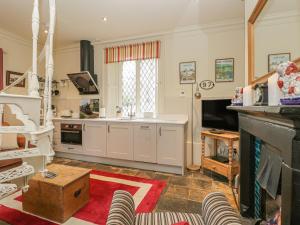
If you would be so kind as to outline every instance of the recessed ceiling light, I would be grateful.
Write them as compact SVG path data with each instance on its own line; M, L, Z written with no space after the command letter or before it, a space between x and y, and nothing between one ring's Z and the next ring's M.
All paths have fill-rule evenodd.
M103 22L107 22L108 18L106 16L102 18Z

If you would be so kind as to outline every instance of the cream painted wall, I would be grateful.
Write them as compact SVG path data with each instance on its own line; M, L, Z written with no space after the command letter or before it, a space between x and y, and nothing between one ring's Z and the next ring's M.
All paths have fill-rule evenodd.
M65 80L63 79L68 79L67 74L72 73L80 72L80 57L79 42L78 45L61 49L55 50L54 55L54 79L58 81ZM60 92L59 96L53 96L53 104L57 106L57 112L60 112L64 110L71 110L78 113L79 109L80 100L86 98L100 98L100 95L86 95L80 96L78 91L71 82L66 82L66 86L58 85L58 89ZM95 69L96 73L101 75L99 68L102 68L101 62L96 55L100 53L95 50L95 62ZM98 76L100 79L100 75Z
M247 28L248 20L258 1L259 0L245 0L245 34L245 86L247 86L248 82L248 45L247 47L248 39L248 35Z
M53 98L53 103L58 107L58 111L70 109L78 113L80 99L85 98L96 98L100 97L105 107L108 101L107 90L107 77L111 75L106 73L106 67L103 63L103 49L107 46L123 43L128 43L152 39L153 40L158 39L162 41L162 55L160 60L159 73L159 113L176 114L181 113L188 114L191 118L191 85L179 85L178 65L181 61L197 61L197 82L208 79L214 80L214 69L215 59L231 57L235 59L235 78L234 82L220 83L216 83L215 88L208 91L201 90L202 98L231 98L235 87L244 85L244 73L245 69L244 64L244 26L240 22L233 25L211 26L204 29L194 27L169 33L140 38L132 38L128 41L104 43L95 43L95 71L98 75L99 85L101 89L101 96L80 96L74 86L70 83L64 87L59 86L60 96ZM8 39L0 37L0 44L7 53L5 57L5 68L18 71L25 71L31 63L31 44L26 45ZM80 65L79 42L78 45L55 50L54 57L54 79L59 80L67 78L66 74L80 71ZM200 154L200 148L199 131L202 129L201 124L201 102L195 99L194 118L194 148L195 162L199 164ZM188 161L190 162L191 135L189 126L188 133ZM18 93L27 92L23 89L17 88ZM180 96L181 88L185 91L185 96Z
M233 27L220 27L217 29L204 29L206 30L197 29L175 33L148 37L152 40L158 39L162 41L162 52L159 69L159 113L166 114L188 114L191 119L191 85L180 85L179 82L178 68L179 62L188 61L197 61L197 82L208 79L215 81L214 73L215 59L231 57L235 59L235 81L227 83L216 83L215 88L208 91L201 90L202 98L231 98L235 87L244 85L244 29L243 25ZM199 133L202 129L201 120L201 100L194 100L194 150L195 162L199 164L200 156L200 142ZM114 84L111 80L109 84L107 77L114 74L107 74L106 65L103 68L103 84L104 105L107 106L110 101L116 102L116 97L111 94L107 97L107 92L116 93L117 88L116 86L117 78ZM97 52L103 51L103 47L122 44L127 42L114 42L94 46ZM190 162L191 144L191 127L189 122L188 133L188 163ZM180 96L181 88L185 91L185 96ZM145 39L135 39L130 42L137 42L142 41ZM95 56L96 60L100 54ZM100 59L94 61L99 61Z
M285 53L291 53L291 58L292 60L299 57L300 47L300 13L296 11L294 13L290 12L281 12L280 14L268 15L264 18L259 17L260 21L257 22L254 35L255 39L255 75L259 77L263 75L268 73L268 54ZM282 34L286 34L283 41Z
M299 41L296 41L299 36L299 15L291 17L294 13L288 12L287 19L282 19L282 14L275 16L278 18L273 18L271 22L268 22L268 26L264 31L264 27L258 32L259 40L261 44L262 48L258 47L263 53L257 55L262 58L255 60L258 65L256 64L258 74L261 74L261 71L263 71L263 67L265 67L268 65L262 65L263 61L264 63L266 59L261 57L267 57L267 52L273 52L277 51L279 52L283 51L284 52L288 51L292 53L292 59L300 56L296 53L299 52ZM256 5L258 2L258 0L245 0L245 61L245 85L249 84L248 83L248 53L247 42L248 44L247 37L248 33L247 32L247 22ZM291 39L289 40L282 41L281 35L278 35L279 29L281 33L285 33L284 30L288 32ZM271 46L269 47L264 46L263 43L269 43L269 41ZM264 33L268 33L267 39ZM276 21L281 17L280 22ZM293 29L289 29L289 27L293 27ZM299 10L298 8L294 10ZM273 37L269 39L268 37Z
M191 119L191 85L179 85L178 66L179 62L192 60L197 62L197 81L208 80L215 80L215 59L222 58L235 58L235 81L227 83L216 83L214 89L207 91L201 90L202 99L213 98L231 98L235 87L240 86L244 86L244 39L243 28L236 28L238 29L220 30L211 31L207 30L203 31L199 30L172 35L168 35L163 38L163 53L161 61L163 65L162 72L163 79L162 88L161 104L159 109L161 113L181 113L188 114ZM194 153L195 163L199 163L200 159L200 138L199 133L202 129L201 118L201 100L194 100ZM191 127L189 122L188 133L188 143L191 143ZM185 97L180 97L180 91L182 87L185 91ZM191 144L188 147L188 162L190 162L190 152Z
M108 74L107 66L103 64L103 49L108 46L158 39L162 41L162 52L159 64L159 113L174 114L187 114L191 117L191 85L180 85L178 71L179 62L188 61L197 61L197 82L208 79L215 81L214 73L215 59L231 57L235 59L235 78L234 82L216 83L215 88L208 91L201 90L202 98L231 98L236 86L244 86L245 81L244 54L244 24L240 22L234 25L204 28L206 29L195 28L141 38L134 38L124 41L115 41L104 43L94 43L95 53L95 71L98 76L101 92L101 101L106 108L109 104L117 96L114 91L108 94L110 90L114 90L115 84L109 83L107 78L113 74ZM59 80L67 78L65 74L79 71L80 62L79 47L79 42L78 45L55 50L55 79ZM53 103L57 105L59 111L66 109L71 109L78 113L80 99L88 96L80 96L71 82L67 87L58 87L61 93L59 97L54 97ZM200 154L200 146L199 133L202 129L201 122L201 100L195 100L194 117L194 150L195 162L199 164ZM190 163L191 144L190 125L189 123L188 134L188 163ZM180 97L181 89L184 89L185 95ZM98 96L90 96L88 97L94 98Z
M245 22L247 22L249 17L250 17L250 16L258 1L259 0L245 0Z
M4 79L6 78L6 71L9 70L17 72L25 72L31 65L31 54L32 52L31 43L24 39L20 37L3 30L0 29L0 47L3 48L4 52ZM11 89L8 92L13 93L23 94L27 93L27 88L15 87ZM4 86L6 81L4 80ZM27 82L26 85L27 87Z
M21 37L17 36L6 31L0 29L0 48L3 48L4 52L4 71L3 76L4 74L4 87L6 84L6 71L8 70L18 72L25 72L31 65L31 58L32 50L30 41L25 40ZM10 114L9 110L5 108L5 121L9 122L12 125L20 125L21 123L20 121L16 120L14 115ZM24 88L20 87L13 87L6 92L8 93L23 94L27 94L27 80Z

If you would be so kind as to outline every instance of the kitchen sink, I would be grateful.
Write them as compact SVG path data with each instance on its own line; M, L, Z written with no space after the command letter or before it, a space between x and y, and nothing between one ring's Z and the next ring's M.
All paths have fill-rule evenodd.
M118 120L126 120L131 121L132 120L136 120L137 118L123 117L119 118L116 119Z

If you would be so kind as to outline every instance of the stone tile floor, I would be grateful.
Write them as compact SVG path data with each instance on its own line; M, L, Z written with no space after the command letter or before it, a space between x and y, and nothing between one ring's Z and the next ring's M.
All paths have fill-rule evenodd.
M201 213L201 203L204 197L210 192L219 191L224 193L233 207L237 209L231 189L228 185L227 179L208 171L204 173L198 171L194 172L187 171L185 175L183 176L166 173L150 171L105 165L97 163L87 162L56 157L53 161L53 163L75 166L92 169L122 174L166 181L167 185L161 196L157 205L154 211L172 211L196 213ZM253 223L247 220L243 220L243 225L249 225ZM0 221L0 225L9 225L1 221Z
M158 211L175 211L197 213L201 213L201 203L204 197L210 192L219 191L224 193L232 206L236 209L236 206L231 188L228 185L227 179L207 171L204 175L201 171L193 172L189 172L188 170L184 176L166 173L150 171L105 165L97 163L86 162L61 158L55 158L53 163L75 166L116 173L139 177L166 181L167 185L160 198L155 210Z

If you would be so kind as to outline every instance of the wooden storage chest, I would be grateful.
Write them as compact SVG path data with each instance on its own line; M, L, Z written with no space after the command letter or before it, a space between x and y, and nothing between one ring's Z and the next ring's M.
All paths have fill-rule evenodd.
M69 219L72 215L85 205L89 200L89 193L90 185L89 176L90 170L86 169L61 165L53 164L47 167L48 170L57 174L57 177L53 178L54 179L45 178L39 173L29 180L29 191L23 193L23 210L31 213L57 222L62 223Z

